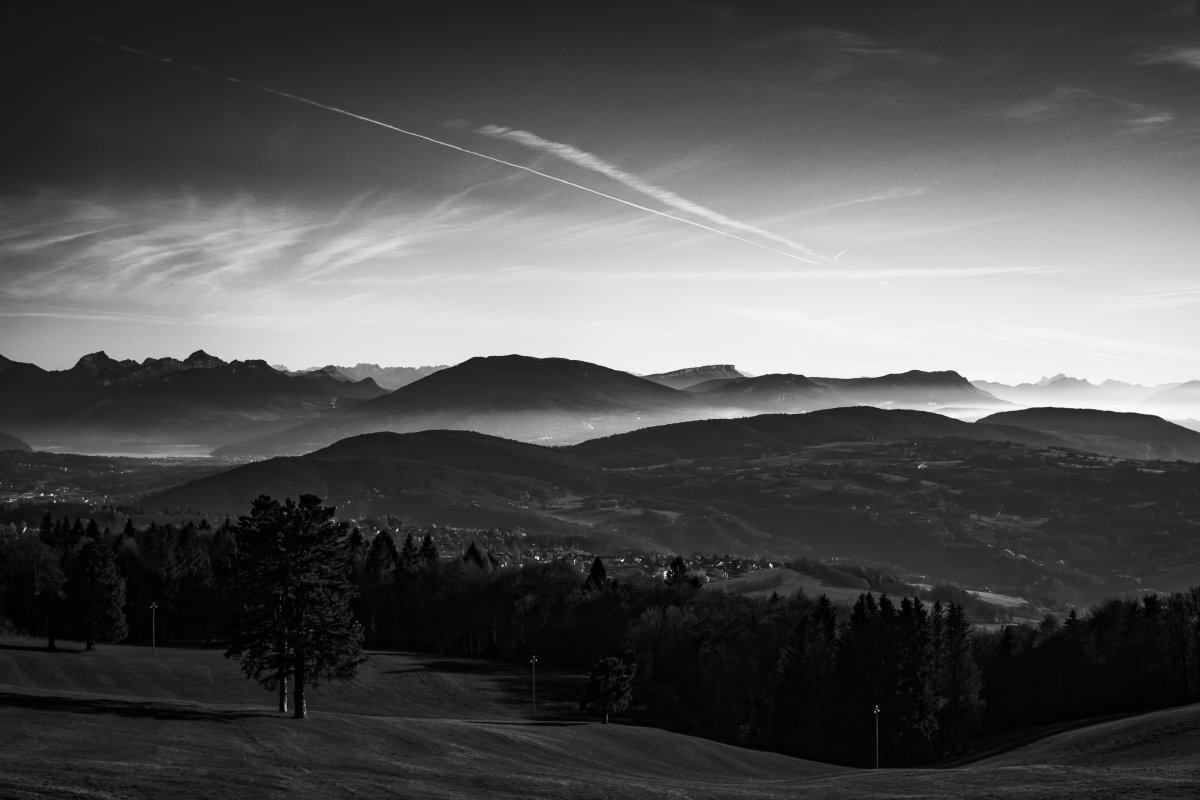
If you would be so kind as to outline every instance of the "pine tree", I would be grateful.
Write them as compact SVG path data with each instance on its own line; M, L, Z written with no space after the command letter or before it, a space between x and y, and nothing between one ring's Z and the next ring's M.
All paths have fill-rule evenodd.
M404 573L411 573L416 569L419 559L418 550L411 531L410 530L407 534L399 554L399 569Z
M462 558L463 563L481 570L486 570L486 563L484 557L478 548L475 542L471 541Z
M393 582L399 559L392 537L386 530L381 530L369 546L364 567L366 587L370 589L381 588L389 585Z
M439 555L436 547L433 541L431 533L427 532L424 537L419 550L419 557L422 564L425 569L429 569L437 565Z
M897 752L901 762L907 764L918 763L929 758L938 728L936 715L937 705L932 639L928 615L923 603L918 599L902 598L899 614L896 618L895 647L895 668L897 679L890 717L894 727Z
M67 587L68 600L74 611L75 621L88 651L95 650L95 640L121 641L129 634L124 610L126 595L126 584L118 569L113 551L109 545L88 537L83 542L78 556L75 560Z
M606 586L608 581L607 572L600 557L596 556L591 567L588 577L585 581L584 587L585 591L589 591L602 588Z
M982 681L972 648L972 629L963 607L952 601L945 610L944 622L941 628L941 643L939 649L942 656L939 666L944 703L941 712L940 731L944 745L952 751L957 749L975 732L981 721L983 707L979 697Z
M294 717L300 719L307 717L305 689L323 680L352 677L364 658L361 653L362 629L352 618L349 605L354 589L345 576L347 538L344 527L333 520L334 508L321 506L318 497L302 494L297 502L289 498L282 504L264 495L253 502L250 514L239 519L236 588L243 604L226 656L238 660L247 676L280 691L280 711L286 711L286 688L289 677L294 681Z

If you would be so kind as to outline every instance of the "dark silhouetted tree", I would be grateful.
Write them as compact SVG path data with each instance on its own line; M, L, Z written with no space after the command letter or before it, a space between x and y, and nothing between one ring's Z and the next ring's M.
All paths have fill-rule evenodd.
M250 515L240 518L238 532L238 559L234 582L242 605L226 655L239 661L247 676L280 691L281 712L286 710L286 687L289 676L294 682L294 717L306 718L305 689L323 680L352 677L364 658L361 652L362 628L353 620L349 605L354 589L346 577L347 539L345 528L333 519L334 507L323 507L318 497L301 494L298 502L289 498L282 504L264 495L253 501Z
M637 663L633 654L628 654L624 657L611 656L600 659L591 670L582 706L599 714L604 724L608 723L610 715L624 711L632 700L633 684L637 669Z
M126 583L120 573L111 547L107 544L92 538L86 538L73 564L70 578L67 583L68 602L73 611L74 625L85 642L86 651L95 650L95 640L121 641L129 634L124 609L126 598Z
M5 613L18 629L30 634L47 636L47 649L55 650L65 579L58 552L41 536L22 536L8 542L4 573ZM49 526L48 538L53 538L53 527Z
M485 570L488 568L488 563L474 541L471 541L462 558L464 564L468 566L472 566L478 569Z
M424 568L429 569L437 565L438 561L438 551L433 541L431 533L427 532L424 537L419 550L419 556L421 563Z
M584 585L584 589L588 591L603 588L607 583L608 579L606 570L601 559L598 555L594 560L587 578Z
M411 573L417 568L419 557L418 548L410 530L407 534L399 553L399 569L404 573Z

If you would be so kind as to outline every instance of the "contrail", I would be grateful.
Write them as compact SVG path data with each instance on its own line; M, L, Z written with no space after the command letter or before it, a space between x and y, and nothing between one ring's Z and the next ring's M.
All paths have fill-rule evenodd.
M177 66L230 83L241 85L371 124L436 145L518 170L651 214L713 233L792 259L812 264L819 263L812 259L782 250L721 229L621 198L529 167L466 148L355 113L351 111L319 102L311 99L178 61L90 35L84 35L86 39L105 46L121 50L145 58ZM782 240L792 247L797 245ZM779 239L771 234L768 238Z
M638 192L680 211L703 218L719 226L742 231L783 245L811 256L821 257L803 245L751 224L733 219L684 198L670 191L649 183L592 154L570 145L545 139L530 132L491 125L487 125L476 129L477 133L494 138L515 142L529 148L548 153L565 161L606 176Z

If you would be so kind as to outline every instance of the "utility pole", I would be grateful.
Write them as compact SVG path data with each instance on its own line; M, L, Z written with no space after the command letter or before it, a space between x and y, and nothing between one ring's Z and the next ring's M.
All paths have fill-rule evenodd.
M532 654L530 658L531 670L531 681L532 697L533 715L536 719L537 708L536 703L536 670L537 656Z
M875 727L875 769L879 769L880 764L879 747L879 717L881 709L879 705L875 705L873 710Z
M152 641L152 653L156 652L156 610L158 606L156 602L152 602L149 607L152 615L151 635Z

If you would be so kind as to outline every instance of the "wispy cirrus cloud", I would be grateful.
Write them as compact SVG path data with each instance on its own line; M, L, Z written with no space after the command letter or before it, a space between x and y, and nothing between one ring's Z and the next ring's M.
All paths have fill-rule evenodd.
M817 263L813 260L825 258L803 244L753 224L732 218L649 182L573 145L547 140L531 132L494 125L485 125L475 129L476 133L493 138L512 142L533 150L544 153L584 169L607 177L636 192L676 211L703 220L709 224L700 226L717 233L732 231L779 245L803 256L802 260Z
M823 83L852 74L868 67L880 66L916 68L924 70L935 68L945 60L935 53L886 43L856 32L833 28L805 26L776 32L746 43L738 49L743 52L759 53L799 44L817 55L809 70L809 79L815 83Z
M1192 282L1165 284L1140 289L1112 300L1105 307L1112 309L1159 309L1176 308L1200 304L1200 283Z
M547 281L581 283L593 281L638 283L657 282L697 284L701 283L760 284L783 283L843 283L920 280L959 280L1004 276L1026 276L1058 273L1065 270L1052 266L919 267L814 269L810 270L777 270L701 269L683 266L669 269L610 270L584 271L550 268L513 268L472 279L492 282Z
M1190 45L1173 45L1144 50L1133 58L1134 63L1140 65L1170 65L1192 70L1200 70L1200 46Z
M1132 133L1152 131L1175 121L1175 115L1169 110L1122 98L1103 94L1077 86L1061 85L1047 94L995 108L989 113L993 118L1008 122L1024 124L1038 123L1070 116L1091 110L1109 115L1116 126Z
M189 194L121 196L100 190L86 198L48 191L31 198L0 198L0 219L6 232L0 239L0 262L5 263L5 280L0 285L0 309L4 314L85 319L203 320L205 314L244 319L284 319L293 308L299 317L333 309L343 300L388 287L391 278L412 273L411 262L430 243L455 236L465 212L463 203L410 206L395 198L362 198L335 212L241 195L233 198L207 198ZM486 215L474 214L474 222L487 225ZM160 310L177 309L174 317Z
M1128 338L1114 338L1081 332L1030 326L1001 326L996 333L979 333L1011 344L1066 353L1082 357L1111 366L1122 366L1133 363L1183 370L1193 369L1200 352L1193 348L1165 345L1161 343L1143 342Z

